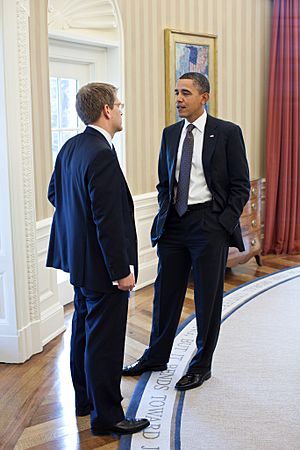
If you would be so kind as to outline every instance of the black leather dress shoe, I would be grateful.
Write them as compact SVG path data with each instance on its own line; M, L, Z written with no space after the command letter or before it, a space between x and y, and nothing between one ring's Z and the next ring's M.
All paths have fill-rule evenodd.
M87 406L83 408L77 407L76 410L76 416L81 416L79 417L85 416L90 414L90 406Z
M132 434L140 431L149 426L150 424L149 420L145 419L127 419L125 418L110 428L106 429L96 428L98 427L92 427L91 430L92 434L96 435L120 434L118 435L127 434Z
M140 359L138 360L132 364L124 367L122 371L122 375L125 376L136 376L148 371L163 371L167 369L167 364L157 365L148 365Z
M182 391L192 389L197 387L203 384L203 382L211 378L211 371L206 371L208 372L198 373L189 373L185 375L176 383L175 388L180 391Z

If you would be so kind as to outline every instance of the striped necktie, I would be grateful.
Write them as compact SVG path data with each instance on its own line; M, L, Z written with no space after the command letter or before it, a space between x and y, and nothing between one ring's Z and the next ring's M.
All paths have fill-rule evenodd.
M194 137L192 131L195 127L193 124L189 124L186 130L186 135L183 143L181 159L180 165L179 178L177 188L177 193L175 205L175 209L180 217L187 211L188 205L188 198L190 182L190 176L192 159L193 153L194 141Z

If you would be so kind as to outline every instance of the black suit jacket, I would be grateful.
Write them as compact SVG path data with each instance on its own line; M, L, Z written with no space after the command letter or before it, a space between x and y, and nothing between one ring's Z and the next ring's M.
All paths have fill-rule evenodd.
M219 221L228 232L230 236L230 245L236 247L241 251L245 250L239 224L239 218L248 199L250 187L249 174L244 142L241 129L233 123L221 120L208 115L204 133L202 160L204 173L207 185L212 194L213 202L213 211L219 214ZM159 210L152 227L151 234L153 247L163 234L165 222L168 215L173 198L177 152L184 121L180 121L164 129L162 139L159 160L159 184L157 185Z
M134 208L131 195L116 156L104 136L94 128L88 127L84 132L75 136L66 142L57 156L55 167L49 186L48 197L55 208L50 238L47 261L47 265L70 273L70 280L73 285L100 292L109 292L114 288L111 281L120 279L130 274L129 265L135 265L135 274L137 279L137 241L134 220Z

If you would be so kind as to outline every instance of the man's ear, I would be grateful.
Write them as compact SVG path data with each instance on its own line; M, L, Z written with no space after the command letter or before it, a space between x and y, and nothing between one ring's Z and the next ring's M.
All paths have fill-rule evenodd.
M202 94L202 103L203 105L207 103L209 100L209 93L206 92Z
M105 104L107 105L104 105L103 110L102 112L105 117L105 118L110 119L111 117L111 110L109 106L110 105Z

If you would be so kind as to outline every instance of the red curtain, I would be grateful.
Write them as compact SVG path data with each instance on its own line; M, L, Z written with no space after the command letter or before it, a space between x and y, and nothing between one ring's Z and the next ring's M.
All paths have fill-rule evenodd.
M274 0L272 24L272 31L270 61L266 154L266 191L264 241L263 254L274 253L278 254L285 253L292 254L300 252L300 163L299 130L300 123L299 108L299 88L300 84L299 73L299 40L300 36L299 29L300 22L299 13L300 0Z

